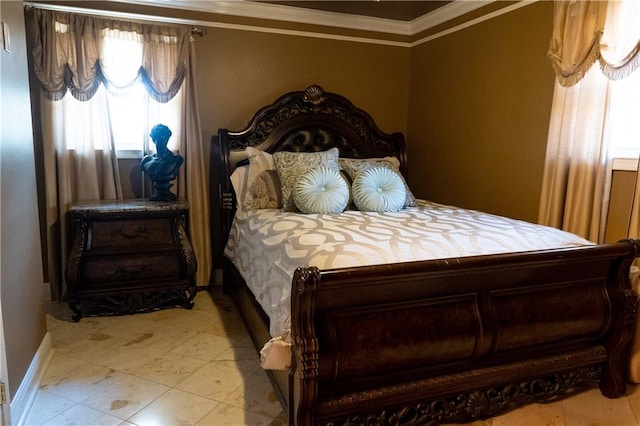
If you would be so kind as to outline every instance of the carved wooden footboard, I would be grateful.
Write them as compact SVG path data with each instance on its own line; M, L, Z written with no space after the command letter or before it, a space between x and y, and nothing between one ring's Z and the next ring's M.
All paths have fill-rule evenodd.
M629 267L640 246L638 242L624 241L616 244L572 249L406 263L323 271L314 267L296 270L292 300L292 323L295 367L290 380L290 410L295 424L421 424L430 422L471 420L491 416L512 404L550 398L584 381L598 381L602 393L608 397L617 397L625 393L628 349L635 321L636 298L630 287L628 276Z

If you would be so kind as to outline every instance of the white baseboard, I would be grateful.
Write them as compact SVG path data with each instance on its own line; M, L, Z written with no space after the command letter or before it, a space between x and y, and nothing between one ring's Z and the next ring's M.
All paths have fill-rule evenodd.
M47 332L42 341L15 395L11 398L10 405L12 424L18 426L25 424L36 397L40 385L54 352L50 333Z

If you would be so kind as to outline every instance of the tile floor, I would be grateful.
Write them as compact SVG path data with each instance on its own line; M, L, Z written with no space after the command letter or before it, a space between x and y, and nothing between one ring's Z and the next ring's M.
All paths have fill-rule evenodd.
M62 304L54 304L47 319L55 352L28 418L28 425L253 425L283 425L287 422L264 371L260 369L257 354L231 301L217 289L210 293L205 291L197 292L194 310L170 309L150 313L116 317L89 317L75 323L71 321L68 309ZM562 400L544 404L532 404L491 419L472 423L477 426L563 426L623 426L640 425L640 385L629 386L626 397L613 400L602 397L597 389L591 389Z

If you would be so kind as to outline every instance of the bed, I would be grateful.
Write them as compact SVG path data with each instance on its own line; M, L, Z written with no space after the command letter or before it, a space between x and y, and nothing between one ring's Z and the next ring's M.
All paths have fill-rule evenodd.
M351 207L340 214L310 214L270 207L263 210L241 208L240 182L248 176L254 155L284 153L327 153L337 151L339 160L395 159L394 167L369 167L377 173L386 168L394 170L392 182L409 182L405 142L403 134L381 132L370 115L342 96L313 85L305 90L290 92L256 112L246 128L237 132L221 128L211 141L211 184L212 212L213 263L224 269L224 288L235 300L253 341L266 360L277 353L290 364L276 367L263 363L291 424L428 424L469 421L489 417L519 404L553 398L582 385L598 385L603 395L613 398L624 395L629 374L630 346L636 319L636 296L630 286L629 271L640 245L632 239L604 245L595 245L557 230L546 229L540 245L513 250L508 247L464 254L423 256L408 237L408 248L393 248L399 255L386 262L387 251L378 248L381 260L366 264L313 262L288 271L278 257L295 259L300 244L291 242L292 233L270 238L264 228L280 228L292 218L317 225L299 225L293 233L309 228L343 230L342 220L351 215L377 227L376 216L413 216L413 229L433 220L419 217L423 210L432 216L444 211L479 217L486 232L493 233L492 223L502 218L417 199L395 212L361 212ZM253 227L249 245L270 241L269 251L285 246L286 254L246 255L242 262L233 253L244 245L239 229L241 222ZM255 293L254 287L264 287L289 309L274 332L268 297ZM283 269L272 275L257 275L258 281L245 269L256 262ZM280 291L270 287L277 274L291 279ZM356 181L346 177L350 189L348 205L353 206ZM537 234L537 225L506 219ZM276 203L289 203L290 195ZM337 223L323 222L325 215ZM361 238L373 238L365 230Z

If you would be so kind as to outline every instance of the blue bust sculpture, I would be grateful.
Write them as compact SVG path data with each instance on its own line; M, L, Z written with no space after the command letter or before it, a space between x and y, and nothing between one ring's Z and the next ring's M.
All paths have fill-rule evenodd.
M156 146L156 153L152 155L146 155L141 161L141 169L149 176L153 183L153 192L150 199L156 201L168 201L176 199L178 197L170 191L172 185L171 181L177 178L179 168L183 164L184 160L182 156L174 154L167 147L168 141L172 134L171 130L166 126L162 124L158 124L151 129L150 136Z

